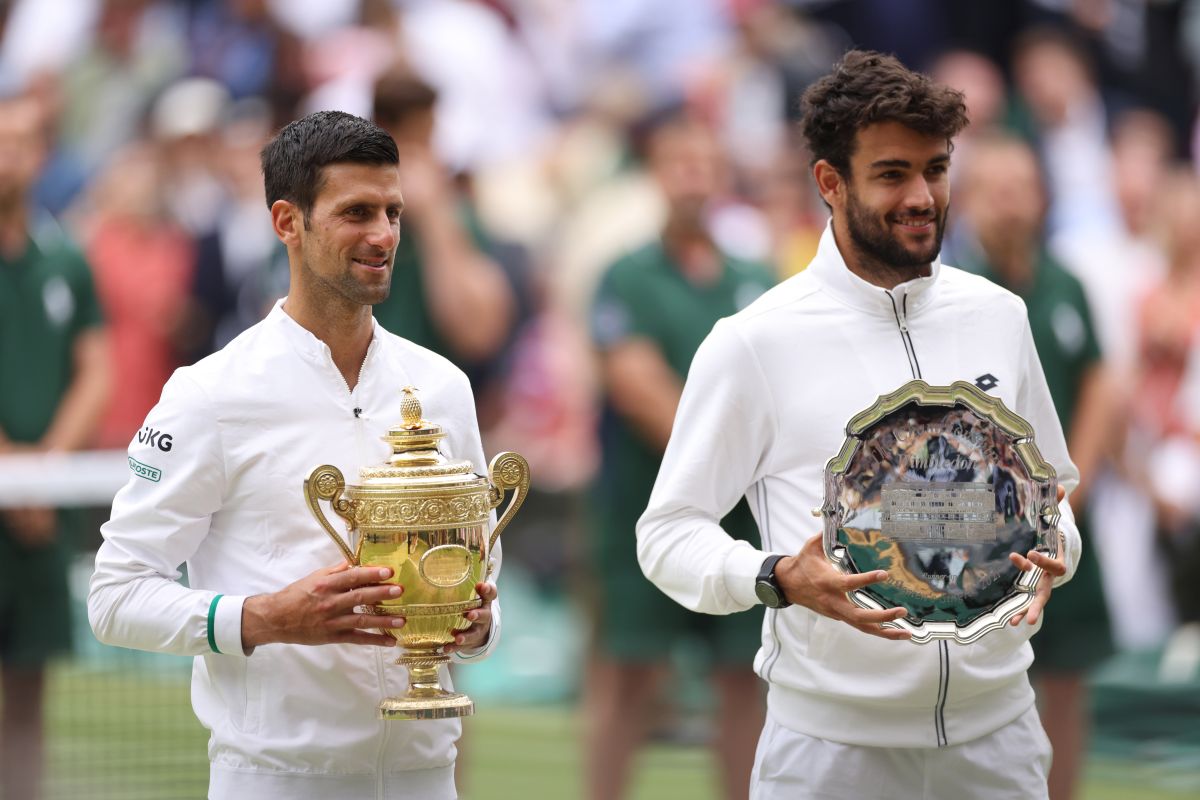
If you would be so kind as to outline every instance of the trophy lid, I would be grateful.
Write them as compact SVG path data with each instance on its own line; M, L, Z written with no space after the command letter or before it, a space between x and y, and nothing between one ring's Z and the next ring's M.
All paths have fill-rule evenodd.
M392 454L384 464L360 469L360 476L363 482L373 484L403 485L416 482L426 486L431 482L442 484L459 484L479 480L470 461L449 459L440 452L437 445L446 436L441 426L423 419L422 406L416 395L417 389L411 386L402 387L401 421L391 426L382 439L392 447Z

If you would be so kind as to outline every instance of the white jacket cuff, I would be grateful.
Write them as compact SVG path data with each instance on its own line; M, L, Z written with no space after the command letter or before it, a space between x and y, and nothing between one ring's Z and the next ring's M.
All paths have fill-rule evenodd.
M208 638L210 650L218 654L242 656L246 654L243 648L242 631L242 613L245 596L234 596L214 595L210 605L208 616Z
M740 607L748 608L760 603L754 589L756 580L767 554L755 548L746 542L738 540L730 550L725 563L724 576L726 587L731 599Z

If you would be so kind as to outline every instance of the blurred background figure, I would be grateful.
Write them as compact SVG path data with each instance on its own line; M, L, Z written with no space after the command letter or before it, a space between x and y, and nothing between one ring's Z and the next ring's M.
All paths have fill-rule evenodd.
M1155 507L1159 540L1169 565L1171 593L1180 621L1200 622L1200 591L1197 580L1200 563L1197 528L1200 523L1200 452L1192 422L1195 414L1186 407L1183 386L1191 352L1200 334L1200 179L1191 169L1173 170L1158 191L1155 219L1166 262L1165 272L1141 299L1137 312L1139 365L1131 422L1139 446L1133 451L1142 457L1143 483Z
M192 238L170 218L162 197L163 185L157 153L149 146L137 142L118 155L89 187L91 210L84 236L85 254L93 272L96 288L107 318L113 381L121 390L112 394L92 443L99 448L126 448L157 401L163 385L183 360L179 344L195 257Z
M517 302L513 281L485 251L489 241L467 195L459 190L449 170L434 153L433 140L437 92L412 72L402 67L385 74L375 86L374 120L397 140L405 205L402 222L403 233L396 256L389 298L374 308L375 316L385 328L449 358L471 375L478 395L480 372L508 344L517 318Z
M198 181L216 201L213 213L190 234L196 263L188 290L185 314L178 331L178 345L187 364L218 350L263 317L278 298L286 294L288 279L286 252L271 231L269 212L265 203L259 153L271 133L273 121L268 103L261 98L249 98L213 108L196 133L203 131L198 162L211 166L201 169Z
M624 796L633 759L648 735L673 649L690 636L704 641L717 703L712 744L719 762L724 797L746 798L757 736L764 714L762 691L750 666L760 643L761 615L751 612L716 618L693 614L677 606L643 578L635 556L634 524L648 502L691 358L716 321L747 306L774 282L767 266L745 262L720 251L709 231L709 213L724 189L723 160L714 135L706 126L675 108L647 120L639 131L646 168L661 192L667 211L660 238L620 259L604 274L592 309L592 335L599 354L604 397L600 434L603 456L591 503L592 537L586 568L593 581L594 653L586 677L584 704L587 713L588 791L593 800L614 800ZM757 541L757 531L744 499L722 523L734 536Z
M1026 303L1033 337L1072 457L1082 476L1071 500L1085 545L1074 579L1055 591L1053 611L1046 614L1040 631L1032 640L1035 658L1031 671L1043 724L1055 752L1049 781L1051 800L1070 800L1074 795L1086 747L1089 723L1085 676L1114 651L1095 550L1087 529L1086 502L1090 484L1103 454L1102 445L1113 422L1110 391L1088 304L1081 284L1046 251L1043 233L1047 203L1041 172L1032 148L1015 136L992 133L973 139L970 156L960 172L960 200L977 245L969 266L1020 296Z
M0 453L75 451L93 443L110 389L110 374L103 318L88 265L62 232L25 202L46 156L46 110L32 97L0 99L0 386ZM66 577L75 543L67 540L63 516L53 508L21 505L0 509L0 794L13 800L39 799L44 753L43 713L48 661L70 649L70 594Z

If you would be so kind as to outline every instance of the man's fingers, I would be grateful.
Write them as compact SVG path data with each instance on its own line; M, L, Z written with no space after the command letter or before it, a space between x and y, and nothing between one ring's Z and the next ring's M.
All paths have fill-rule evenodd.
M404 594L404 588L398 585L388 584L379 585L373 584L345 592L335 597L332 602L332 606L339 611L345 611L360 606L377 605L398 599Z
M1066 571L1065 565L1060 559L1052 558L1044 553L1034 550L1029 552L1027 559L1048 573L1056 577L1065 575Z
M858 625L875 625L904 618L907 613L905 609L900 608L878 609L865 609L854 606L845 616L846 621Z
M490 603L496 599L497 595L497 590L495 586L486 582L478 582L475 587L476 592L483 601L485 605Z
M1057 502L1061 503L1064 499L1066 495L1065 488L1061 485L1057 485Z
M329 629L337 631L346 631L360 629L399 629L405 626L406 622L405 618L400 616L388 616L365 613L349 614L333 618L327 621L326 625Z
M358 587L377 583L387 580L393 576L393 570L387 567L365 566L358 566L334 571L325 575L318 583L318 589L338 593L347 591Z
M906 640L911 638L911 632L901 629L887 627L883 627L878 624L861 624L854 622L849 622L853 627L865 633L890 640Z
M858 589L887 580L889 576L887 572L882 570L876 570L871 572L853 575L846 575L841 581L842 589L843 593Z

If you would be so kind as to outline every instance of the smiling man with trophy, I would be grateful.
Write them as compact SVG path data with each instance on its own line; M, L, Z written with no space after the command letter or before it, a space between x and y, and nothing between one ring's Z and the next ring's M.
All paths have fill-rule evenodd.
M805 800L1046 798L1050 751L1026 672L1032 659L1030 644L1054 585L1069 578L1078 562L1079 535L1064 497L1078 482L1033 343L1025 307L1017 296L938 260L948 206L951 142L967 123L962 95L878 53L852 51L804 94L802 128L813 158L812 175L833 217L808 268L714 328L692 363L660 474L637 531L639 560L646 576L680 604L715 615L766 605L756 671L768 684L768 720L760 739L749 792L752 800ZM718 522L745 495L762 534L763 550L728 536Z
M451 691L445 661L478 661L494 646L500 622L495 581L501 560L497 535L518 508L528 485L528 465L514 453L501 454L486 469L470 387L464 374L441 357L378 327L370 308L388 295L403 203L395 142L374 124L341 112L318 112L288 125L262 151L266 193L275 232L288 250L291 289L266 317L219 352L174 374L129 450L131 477L115 499L91 585L88 616L99 639L111 644L196 657L192 693L196 714L210 731L210 798L453 798L458 717L471 713L470 699ZM326 501L351 538L344 541L320 506ZM494 514L509 489L514 492L498 525ZM404 647L399 667L387 648ZM186 562L188 587L176 582Z

